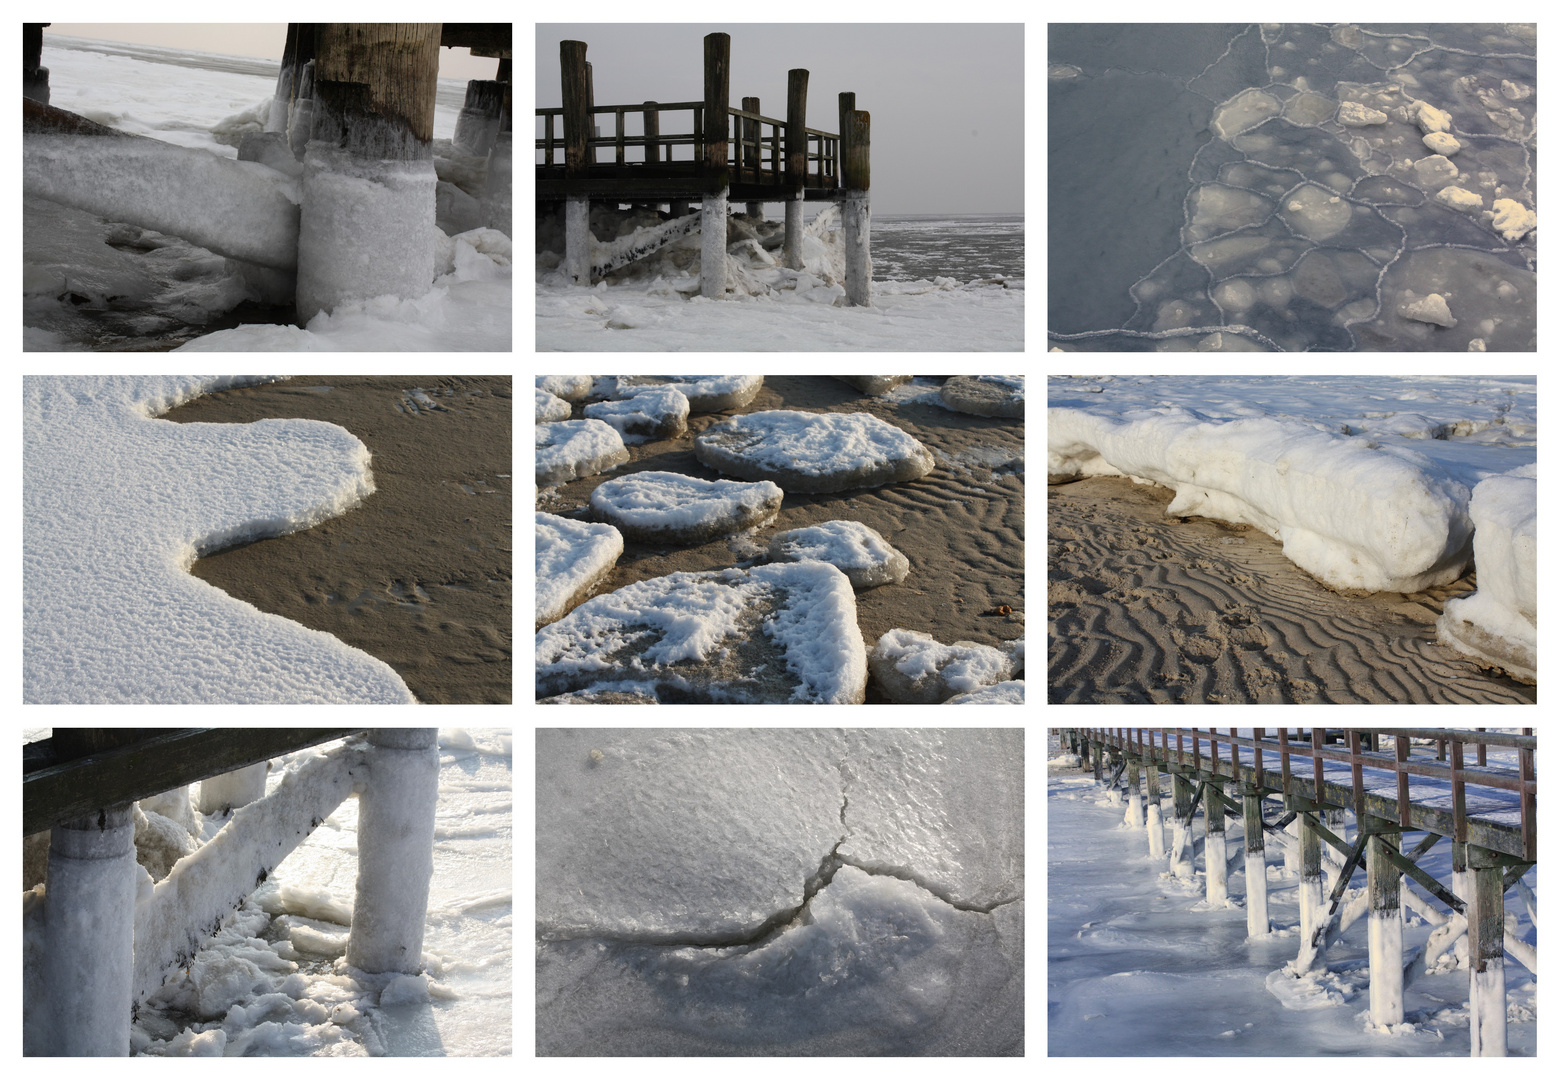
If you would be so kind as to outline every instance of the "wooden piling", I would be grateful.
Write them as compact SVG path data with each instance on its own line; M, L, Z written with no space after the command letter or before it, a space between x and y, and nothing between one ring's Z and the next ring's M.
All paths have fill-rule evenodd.
M1205 899L1210 906L1224 906L1228 899L1227 869L1228 861L1227 841L1224 816L1224 801L1220 781L1210 780L1205 785L1204 809L1205 819Z
M452 145L464 153L474 156L486 156L496 142L501 124L508 84L493 80L468 80L464 105L458 116Z
M806 105L809 70L799 68L788 71L785 177L788 197L785 206L784 265L789 269L802 270L803 264L801 248L804 216L803 212L807 165Z
M581 41L565 40L560 43L560 56L565 176L569 179L583 179L587 171L587 146L590 133L589 90L586 56L587 44ZM569 195L565 208L565 246L564 273L578 285L591 285L590 256L589 196Z
M1148 836L1149 854L1151 858L1163 858L1165 854L1159 770L1156 763L1150 761L1146 767L1147 804L1146 825Z
M848 129L847 151L843 171L845 178L844 228L846 249L846 290L848 303L858 306L871 306L870 203L870 113L855 109L851 114Z
M1246 883L1246 904L1248 937L1264 936L1271 931L1268 910L1265 853L1265 839L1262 815L1262 799L1260 791L1253 786L1242 790Z
M837 148L837 167L836 182L842 190L845 186L845 164L849 139L849 131L851 115L855 110L855 102L856 96L854 92L841 92L839 96L839 117L838 124L839 142Z
M740 136L737 143L736 171L738 180L759 183L761 179L762 152L760 145L761 123L743 117L739 125ZM743 97L742 102L743 111L757 114L761 113L759 97ZM761 219L764 214L763 203L750 201L747 205L747 214Z
M1368 833L1366 852L1368 903L1369 907L1370 1019L1377 1025L1397 1025L1403 1022L1403 930L1399 872L1387 854L1400 849L1401 828L1394 822L1368 817L1357 826Z
M51 23L23 23L24 54L23 73L23 97L46 105L50 104L49 70L41 66L42 30Z
M1127 811L1125 822L1132 827L1143 827L1144 819L1140 777L1140 766L1137 758L1129 758L1126 771L1127 793Z
M1190 881L1194 876L1192 827L1192 809L1193 787L1190 779L1176 767L1172 767L1172 788L1175 816L1170 856L1170 870L1175 876Z
M728 151L730 35L723 33L711 33L704 38L704 133L702 173L707 188L701 206L701 256L700 293L708 299L724 299L726 287L727 206L729 191Z
M1504 1057L1507 1053L1503 867L1496 853L1469 846L1468 855L1473 884L1468 921L1470 1052L1471 1057Z
M1321 863L1321 844L1314 812L1301 812L1296 819L1300 824L1299 850L1300 876L1298 895L1300 914L1300 934L1302 942L1302 954L1325 915L1323 904L1323 879Z

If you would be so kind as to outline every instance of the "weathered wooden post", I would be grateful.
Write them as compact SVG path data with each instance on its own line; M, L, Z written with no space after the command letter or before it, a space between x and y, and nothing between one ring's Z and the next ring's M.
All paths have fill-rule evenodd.
M1092 744L1094 779L1097 786L1103 784L1104 753L1105 749L1103 742L1096 741Z
M23 97L48 105L50 100L49 81L49 70L41 65L42 30L51 23L23 23L24 51L23 78Z
M1470 1056L1507 1056L1507 1018L1504 935L1503 868L1496 853L1469 845L1468 858L1473 883L1468 914L1468 949L1470 980Z
M1300 812L1297 819L1301 823L1299 843L1300 878L1298 893L1300 913L1300 931L1303 955L1325 915L1323 904L1323 878L1321 864L1321 840L1316 828L1317 822L1313 812Z
M839 96L839 140L837 148L836 183L841 190L845 188L844 169L847 157L848 135L851 115L855 110L855 92L841 92Z
M1298 816L1291 820L1284 830L1289 839L1283 846L1283 856L1285 871L1290 874L1296 874L1300 873L1301 863L1300 850L1301 822Z
M1228 899L1227 866L1228 857L1224 813L1224 800L1220 781L1210 780L1205 783L1204 813L1205 817L1205 900L1210 905L1224 906Z
M1261 807L1262 799L1260 790L1249 784L1242 788L1246 885L1246 902L1248 937L1264 936L1271 931L1268 910L1265 853L1265 840Z
M439 758L436 728L390 728L369 731L368 781L360 797L358 836L358 879L347 958L350 965L371 973L396 972L415 974L422 970L421 955L432 866L432 848L438 793Z
M1142 827L1144 823L1143 805L1140 778L1140 766L1137 757L1129 757L1126 769L1127 795L1127 813L1125 819L1126 824L1133 827Z
M760 146L760 122L743 118L739 126L741 133L737 148L738 166L736 179L740 182L747 180L746 170L752 169L752 183L760 182L761 151ZM743 97L742 102L743 111L757 114L761 112L760 98L756 97ZM747 215L760 219L764 218L764 202L750 200L747 204Z
M463 153L474 156L486 156L496 143L501 125L507 85L496 80L468 80L464 105L458 116L452 145Z
M704 85L703 128L704 139L703 176L705 187L701 212L701 258L700 291L708 299L724 299L726 286L727 208L729 189L728 158L730 35L723 33L711 33L704 38Z
M390 294L407 300L427 293L433 280L436 179L430 147L434 109L441 24L329 23L317 25L314 126L304 160L298 263L297 306L300 324L345 302Z
M587 174L587 149L590 130L589 95L585 42L565 40L560 43L560 55L566 180L583 181ZM569 193L565 208L566 243L563 270L577 285L591 285L590 224L590 201L588 195Z
M1172 787L1175 817L1170 856L1170 869L1175 876L1190 881L1194 876L1192 830L1192 808L1193 790L1191 782L1180 770L1180 765L1171 765Z
M1368 901L1369 905L1370 1019L1377 1025L1397 1025L1403 1022L1403 930L1399 872L1387 853L1399 851L1401 835L1400 827L1396 822L1368 817L1357 823L1359 830L1368 834L1366 853Z
M809 70L792 68L788 73L786 144L786 182L784 266L797 271L803 268L802 244L807 156L806 105Z
M1164 845L1159 771L1156 763L1150 760L1146 767L1147 805L1146 829L1148 834L1149 854L1151 858L1163 858L1165 854Z
M872 297L870 241L870 113L854 109L850 116L849 133L846 138L844 228L846 251L846 295L849 303L858 306L870 306Z

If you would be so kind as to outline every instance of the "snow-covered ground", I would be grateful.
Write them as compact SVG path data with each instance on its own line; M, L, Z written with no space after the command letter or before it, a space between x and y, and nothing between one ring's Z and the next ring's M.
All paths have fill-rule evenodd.
M214 937L139 1008L131 1030L131 1052L138 1055L289 1056L492 1056L513 1054L513 742L510 730L445 728L439 731L439 773L432 878L423 948L423 977L371 976L348 965L344 957L356 892L358 799L350 796L226 919ZM47 964L39 918L47 905L40 895L24 894L24 955L25 1035L29 1048L52 1021L43 1007L38 982ZM229 818L192 812L193 834L153 809L147 820L195 847L213 840ZM340 742L301 751L272 761L267 790L274 793L287 777ZM46 729L23 729L23 743L49 736Z
M1124 801L1110 799L1078 766L1078 758L1061 752L1052 732L1047 796L1048 1050L1052 1056L1469 1056L1467 937L1404 989L1404 1023L1384 1032L1369 1020L1368 919L1359 919L1303 979L1276 974L1299 953L1297 875L1288 872L1275 836L1268 839L1266 869L1271 934L1247 939L1245 865L1239 859L1229 872L1227 905L1209 907L1201 857L1190 881L1169 875L1165 857L1151 858L1145 829L1124 824ZM1514 1057L1537 1054L1536 979L1513 951L1506 960L1508 1047ZM1426 942L1448 909L1405 880L1403 894L1416 893L1405 908L1403 946L1405 957ZM1521 894L1536 887L1536 869L1506 896L1508 929L1524 948L1537 942L1534 912ZM1451 882L1451 844L1444 839L1417 863L1439 881ZM1233 818L1227 823L1229 852L1241 851L1240 825ZM1366 872L1361 867L1349 897L1358 893ZM1203 813L1199 810L1192 830L1203 836Z

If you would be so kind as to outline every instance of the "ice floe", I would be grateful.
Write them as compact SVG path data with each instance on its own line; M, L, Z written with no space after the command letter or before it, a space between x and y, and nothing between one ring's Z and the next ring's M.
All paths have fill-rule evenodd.
M857 590L903 581L910 570L908 558L893 547L875 530L859 522L846 520L832 520L813 526L785 531L770 538L769 555L772 561L798 561L813 560L833 565L845 573Z
M768 523L777 515L785 493L771 482L748 483L725 480L708 481L683 474L660 471L644 471L603 482L591 493L590 508L633 541L666 546L695 544Z
M626 444L633 445L648 441L674 438L684 433L690 410L690 400L675 386L635 387L632 395L620 399L589 404L584 407L585 417L602 420L618 430Z
M601 420L585 419L538 424L535 429L536 463L536 483L540 486L555 485L598 474L630 461L630 456L618 431Z
M590 392L595 381L592 375L551 375L535 377L536 387L572 402L583 401Z
M615 383L617 397L630 397L646 388L669 386L686 397L691 412L700 414L741 408L751 403L763 386L763 377L758 375L722 375L718 376L617 376Z
M871 675L886 696L899 703L914 704L938 704L958 694L970 693L1011 680L1022 660L1015 663L1016 642L1005 649L964 641L944 646L927 633L895 628L882 635L867 659Z
M750 480L771 480L787 491L822 493L877 486L919 478L934 469L934 458L918 440L891 424L867 413L809 413L786 410L776 410L737 416L713 426L695 439L695 455L703 464L724 473Z
M548 513L537 512L535 516L536 627L555 621L583 602L612 570L624 549L623 535L611 525L576 521Z
M810 561L693 573L682 572L638 582L590 600L536 634L536 684L539 697L583 689L638 691L664 702L782 703L854 704L863 702L867 674L865 648L857 622L854 593L847 577L832 566Z
M984 376L953 376L942 386L940 393L941 399L948 407L960 412L984 416L1022 419L1024 415L1024 378L1020 376Z
M538 387L535 391L535 422L539 424L567 420L571 416L572 408L569 402Z
M1473 595L1448 601L1437 624L1440 641L1486 665L1499 667L1521 681L1536 682L1537 560L1537 464L1482 481L1474 490L1469 510L1475 527L1474 550L1478 589Z

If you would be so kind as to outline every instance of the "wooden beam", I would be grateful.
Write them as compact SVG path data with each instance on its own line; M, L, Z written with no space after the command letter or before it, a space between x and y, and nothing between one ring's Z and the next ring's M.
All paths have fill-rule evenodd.
M439 43L441 47L460 47L469 48L473 56L512 58L512 23L443 23L441 29Z

